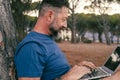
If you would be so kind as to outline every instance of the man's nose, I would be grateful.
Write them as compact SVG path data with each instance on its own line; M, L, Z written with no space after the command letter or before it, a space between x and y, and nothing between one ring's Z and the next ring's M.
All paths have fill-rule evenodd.
M67 22L65 22L63 26L65 28L67 28Z

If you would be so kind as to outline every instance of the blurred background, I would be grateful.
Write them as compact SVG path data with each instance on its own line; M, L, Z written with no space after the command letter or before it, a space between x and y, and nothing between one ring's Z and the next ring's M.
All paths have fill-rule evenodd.
M68 23L68 28L65 29L60 31L58 37L55 39L58 41L69 41L73 43L77 43L82 42L89 43L96 42L105 43L109 45L113 43L119 43L120 41L119 36L120 38L120 31L119 33L120 27L120 9L119 11L120 5L119 0L69 0L70 4L69 14ZM34 26L34 25L36 22L38 14L39 4L42 1L40 0L11 0L11 7L14 20L16 24L17 38L18 42L20 42L29 31L31 31Z
M68 24L67 28L63 29L59 31L58 35L55 39L58 45L65 54L71 66L72 66L79 63L79 62L84 60L91 61L97 66L101 66L108 57L116 47L117 46L119 45L120 41L120 0L69 0L70 4L69 11L69 15L67 24ZM0 0L0 80L17 80L14 63L13 60L15 50L18 43L31 31L35 24L37 20L38 14L38 10L40 6L39 4L40 4L42 0Z

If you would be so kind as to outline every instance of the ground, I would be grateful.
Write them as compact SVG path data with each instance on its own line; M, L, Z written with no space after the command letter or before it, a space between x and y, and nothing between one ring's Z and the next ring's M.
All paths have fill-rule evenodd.
M118 45L116 44L108 45L101 43L92 43L88 44L82 43L72 44L69 42L60 42L62 43L58 43L58 44L61 49L65 54L67 59L68 59L68 61L70 64L72 66L79 63L80 62L84 60L90 61L94 63L96 66L100 66L104 64L104 63L108 57L116 47Z

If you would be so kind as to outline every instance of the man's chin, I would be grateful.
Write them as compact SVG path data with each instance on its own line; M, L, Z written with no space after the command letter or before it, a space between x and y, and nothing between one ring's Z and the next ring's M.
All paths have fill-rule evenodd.
M58 31L54 32L51 34L55 37L59 36L58 35Z
M58 31L53 30L55 31L53 31L52 29L50 36L55 37L59 36L58 35Z

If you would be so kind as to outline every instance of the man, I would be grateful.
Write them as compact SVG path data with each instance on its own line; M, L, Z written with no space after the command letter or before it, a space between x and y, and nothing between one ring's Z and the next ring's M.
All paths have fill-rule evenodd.
M15 54L15 58L14 58L17 71L17 75L19 80L53 80L60 77L64 80L76 80L83 76L85 74L90 73L90 69L87 67L94 68L96 67L90 62L85 62L85 61L79 64L79 66L77 65L70 69L70 66L67 61L64 55L52 38L52 36L56 36L58 31L63 28L66 27L67 27L67 23L68 11L69 4L67 0L43 0L39 11L39 16L37 21L36 24L33 29L18 46Z
M83 76L85 74L90 73L90 69L95 68L95 66L93 63L84 61L75 66L71 68L66 59L64 54L63 53L59 48L55 42L52 38L52 37L57 35L57 32L61 29L65 27L67 27L67 23L68 11L69 4L67 0L43 0L40 7L38 20L37 20L36 24L33 29L23 40L18 46L14 57L15 64L17 72L18 80L55 80L56 78L60 78L63 80L77 80Z

